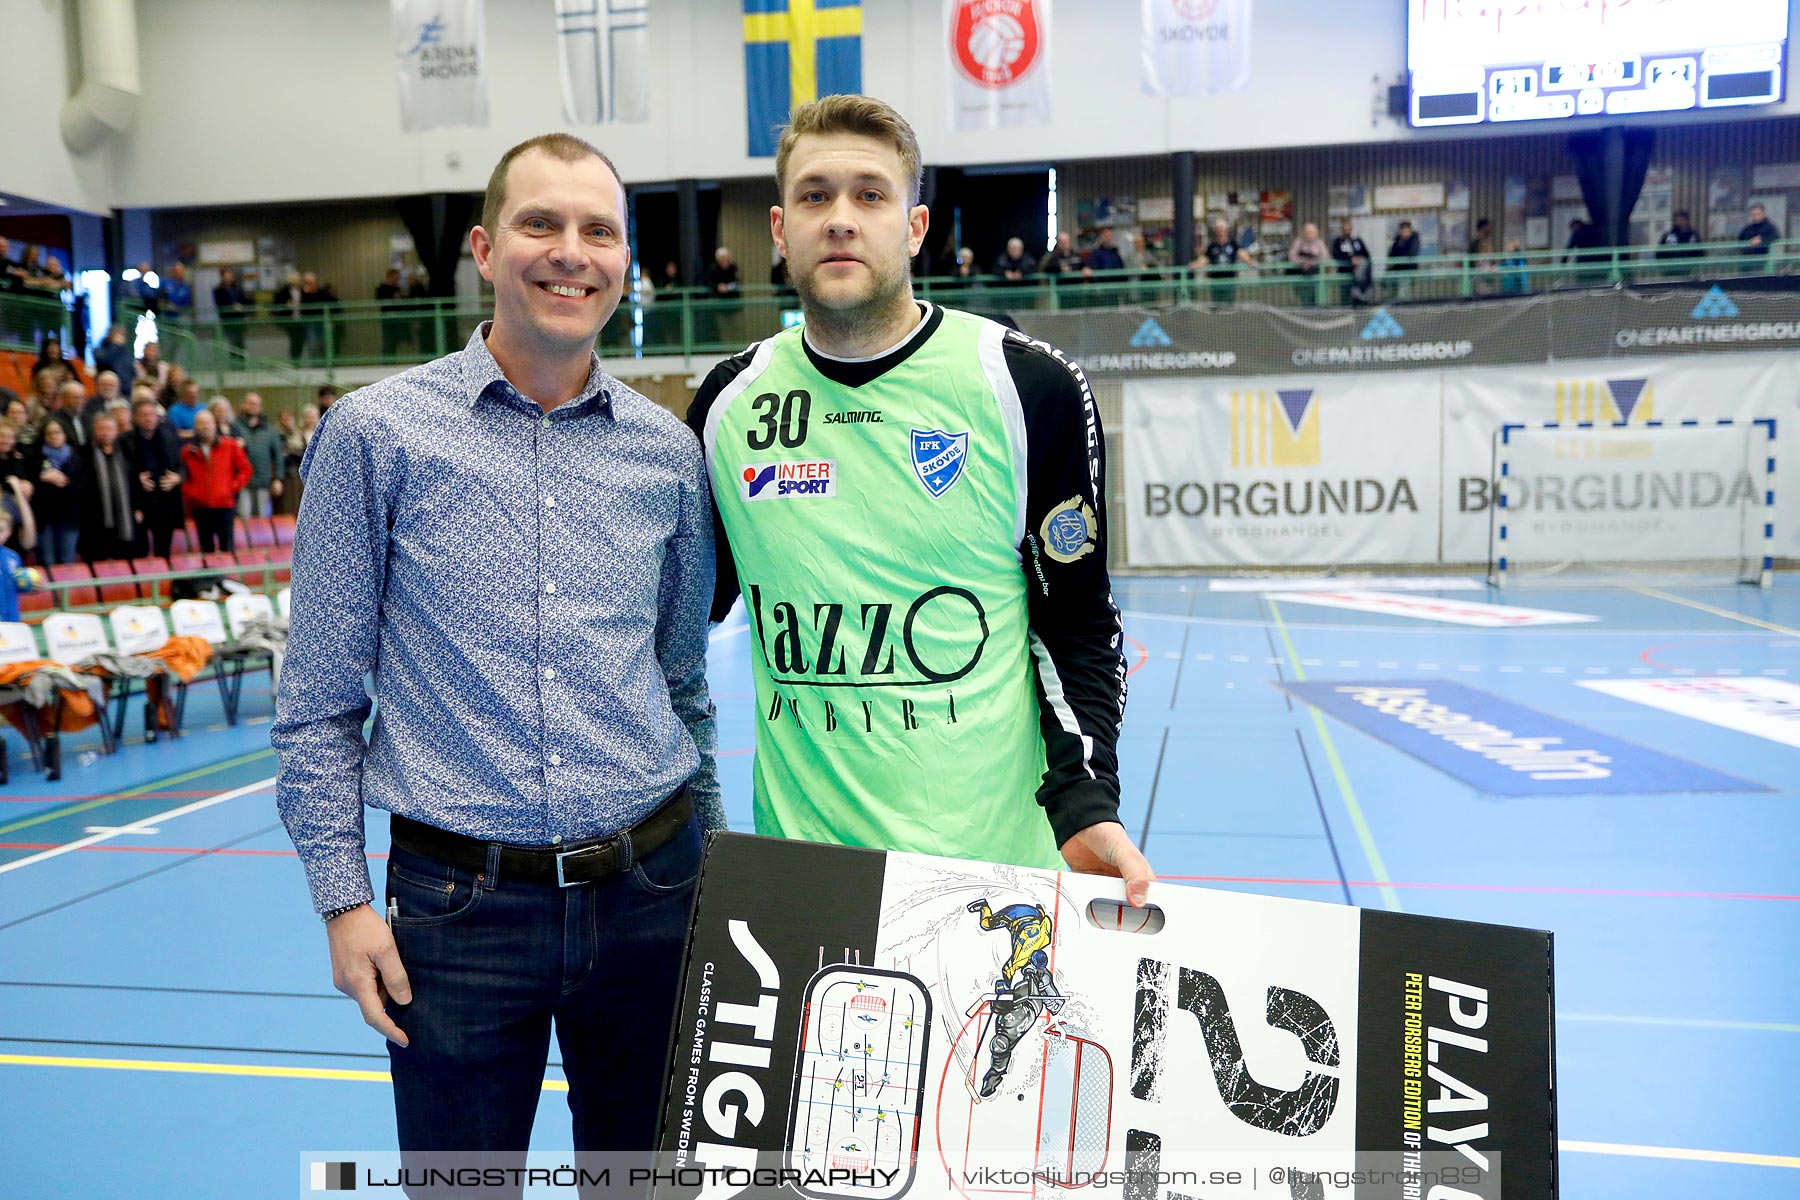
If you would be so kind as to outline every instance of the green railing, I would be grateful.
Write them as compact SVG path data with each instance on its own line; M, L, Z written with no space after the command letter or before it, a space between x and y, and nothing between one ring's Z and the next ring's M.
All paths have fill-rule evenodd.
M159 324L165 358L181 364L210 391L253 384L279 406L311 400L311 390L341 369L417 363L459 348L491 313L491 298L340 302L300 313L262 309L226 321L163 317ZM1777 244L1766 254L1746 254L1742 243L1696 243L1679 249L1692 257L1657 257L1663 247L1631 247L1424 257L1388 265L1376 276L1369 302L1386 303L1529 294L1565 288L1800 273L1800 241ZM967 281L931 276L914 281L920 296L977 311L1018 311L1131 306L1262 304L1284 308L1349 304L1352 279L1329 260L1310 274L1278 258L1219 274L1209 267L1157 266L1080 276L1030 277L1017 285L988 275ZM694 289L627 295L598 339L602 356L714 356L735 351L781 328L800 307L793 290L751 285L728 297ZM0 295L0 330L29 330L49 319L54 302ZM133 321L141 309L127 301L121 319Z
M0 293L0 350L37 350L44 336L55 336L68 348L73 335L71 313L57 296L27 293Z

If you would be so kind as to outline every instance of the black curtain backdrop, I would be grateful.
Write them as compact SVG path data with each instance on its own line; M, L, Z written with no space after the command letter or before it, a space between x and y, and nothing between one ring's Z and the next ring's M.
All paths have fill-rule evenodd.
M479 220L481 197L472 194L440 193L405 197L396 200L396 207L414 242L416 253L428 273L430 294L435 297L455 296L456 269L469 231Z
M1654 146L1654 130L1613 127L1570 137L1568 150L1575 163L1585 205L1604 245L1621 246L1627 243L1630 216L1641 191Z

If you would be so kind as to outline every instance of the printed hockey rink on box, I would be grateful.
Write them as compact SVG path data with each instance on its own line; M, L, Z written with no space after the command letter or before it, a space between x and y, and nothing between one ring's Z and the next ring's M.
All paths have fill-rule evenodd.
M1212 590L1204 578L1117 579L1133 674L1121 755L1125 823L1164 878L1183 883L1550 929L1556 934L1560 1165L1563 1197L1800 1197L1800 852L1800 749L1793 744L1793 690L1751 680L1800 683L1800 586L1585 591L1389 590L1391 595L1548 609L1596 620L1509 628L1422 619L1395 603L1372 611L1295 603L1287 594ZM93 732L70 738L64 781L46 785L9 729L14 780L0 792L0 1078L10 1196L273 1197L303 1194L306 1150L391 1149L395 1128L382 1044L330 985L324 939L273 806L266 675L246 683L242 725L226 730L211 683L194 687L185 739L147 747L133 730L116 758L80 764ZM1768 790L1491 795L1282 691L1278 684L1456 683L1445 695L1481 695ZM749 828L751 642L737 616L715 633L711 681L720 710L721 775L734 828ZM565 1088L552 1065L534 1143L551 1152L569 1147ZM368 833L378 889L387 824L372 814ZM1711 684L1655 690L1617 684L1712 680Z

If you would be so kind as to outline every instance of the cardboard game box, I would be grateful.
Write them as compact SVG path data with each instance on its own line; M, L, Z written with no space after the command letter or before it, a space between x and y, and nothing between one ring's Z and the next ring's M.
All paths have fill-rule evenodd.
M872 1200L1208 1200L1232 1196L1532 1200L1555 1195L1551 938L1548 933L1165 884L1152 887L1150 910L1125 908L1116 879L726 834L709 840L694 911L661 1127L655 1200L777 1195Z

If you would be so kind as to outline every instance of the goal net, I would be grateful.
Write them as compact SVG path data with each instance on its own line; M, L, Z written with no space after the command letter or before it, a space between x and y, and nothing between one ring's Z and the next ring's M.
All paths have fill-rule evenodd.
M1728 580L1768 584L1772 575L1774 419L1736 422L1504 425L1494 435L1494 466L1500 494L1490 529L1490 577L1494 584Z

